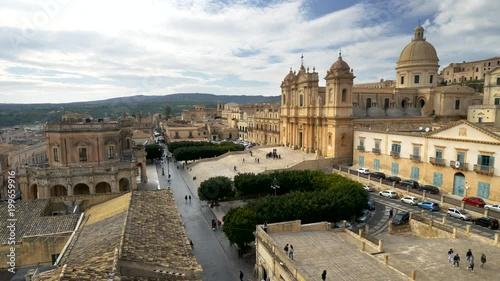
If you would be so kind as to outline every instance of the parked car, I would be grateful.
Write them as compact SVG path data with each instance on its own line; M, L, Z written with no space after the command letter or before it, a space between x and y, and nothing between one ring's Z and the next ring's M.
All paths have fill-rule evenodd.
M368 210L364 209L363 211L362 209L362 213L361 216L357 217L356 220L357 222L364 223L368 221L368 220L371 216L371 212Z
M374 200L370 198L367 202L365 206L366 209L371 210L375 210L376 208Z
M340 221L336 223L335 222L335 227L337 228L341 228L343 227L343 223L344 222ZM351 230L353 229L352 225L348 222L346 222L346 229Z
M472 219L472 223L476 225L478 225L490 228L491 229L498 229L499 227L499 222L497 219L488 217L482 217L480 218Z
M418 188L418 190L423 190L428 192L432 194L439 194L439 188L435 186L429 185L420 185Z
M449 208L447 213L447 217L448 216L461 219L462 221L467 220L471 220L471 217L465 210L456 208Z
M369 175L370 174L370 170L367 168L358 168L357 171L359 174Z
M418 207L425 209L427 209L431 211L439 211L439 207L438 203L431 201L425 201L418 203Z
M379 194L381 196L389 198L397 198L398 196L398 194L393 190L383 190L385 191L380 191Z
M404 187L417 188L419 187L419 183L417 181L413 180L401 180L399 183L400 185Z
M367 184L363 185L363 187L366 191L371 192L375 191L373 190L375 189L371 186Z
M500 212L500 205L498 204L487 204L489 205L485 205L484 208L492 211Z
M418 205L419 201L416 197L410 196L406 196L401 199L401 202L409 204L414 206Z
M373 172L370 174L371 178L380 178L385 179L386 177L386 175L384 173L380 172Z
M401 178L397 176L389 176L387 177L386 178L386 179L391 181L394 182L399 183L401 180Z
M393 225L402 225L408 222L409 220L409 212L403 211L404 212L399 212L393 217L392 222Z
M474 205L480 207L484 207L486 204L483 199L482 199L478 197L464 197L462 200L462 202L465 202L467 204Z

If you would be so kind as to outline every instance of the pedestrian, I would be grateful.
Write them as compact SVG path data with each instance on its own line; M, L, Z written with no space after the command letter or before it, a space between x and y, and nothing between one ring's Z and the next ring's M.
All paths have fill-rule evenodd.
M191 200L191 195L188 196L189 200L190 202Z
M293 260L294 252L294 250L293 245L290 245L289 253L289 257L292 261Z
M327 280L326 279L326 277L327 273L326 270L324 270L321 276L323 281Z
M263 225L263 229L267 234L267 221L265 221Z
M258 157L257 159L257 163L260 163L260 161Z
M471 249L470 248L466 254L466 259L468 263L469 261L469 260L472 255Z
M185 198L186 202L188 200L188 196L186 194Z
M484 253L482 253L481 257L480 261L481 259L481 262L480 267L483 268L485 263L486 263L486 257Z
M284 248L285 253L288 255L289 248L289 244L286 244Z
M194 248L194 244L193 244L192 240L190 240L190 244L192 248Z
M453 261L453 253L454 253L453 249L450 249L448 252L448 259L451 264Z
M471 272L474 272L474 258L472 254L469 259L469 266L467 268L468 271L470 268Z
M217 224L218 228L221 229L222 222L219 220L218 219Z
M459 268L459 266L460 258L458 252L454 257L453 260L453 266L455 266Z
M393 209L391 208L389 212L389 217L392 218L393 214Z
M240 271L240 275L239 278L240 276L240 281L243 281L244 275L242 271Z

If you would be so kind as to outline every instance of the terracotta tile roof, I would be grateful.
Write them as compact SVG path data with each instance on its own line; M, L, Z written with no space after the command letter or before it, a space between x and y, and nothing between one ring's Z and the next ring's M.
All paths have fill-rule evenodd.
M124 237L121 259L133 262L137 262L190 271L196 268L200 268L190 246L185 230L182 225L182 222L174 199L170 190L161 190L157 191L147 191L133 192Z
M18 219L15 222L16 242L21 242L24 236L32 236L73 231L79 218L79 215L44 216L44 213L49 204L49 199L37 199L39 200L23 201L15 201L15 209L13 218ZM4 245L7 244L10 232L7 226L10 222L3 218L0 222L0 245ZM8 203L0 203L0 217L5 218L9 217Z

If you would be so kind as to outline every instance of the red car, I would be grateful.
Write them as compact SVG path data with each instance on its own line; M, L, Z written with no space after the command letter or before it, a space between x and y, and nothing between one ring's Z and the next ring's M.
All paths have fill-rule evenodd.
M467 204L474 205L480 207L484 207L484 206L486 203L481 198L477 197L467 197L462 199L462 202L465 202Z

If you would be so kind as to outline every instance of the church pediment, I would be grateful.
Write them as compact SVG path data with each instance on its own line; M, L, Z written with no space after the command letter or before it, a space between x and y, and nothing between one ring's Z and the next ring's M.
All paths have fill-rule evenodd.
M428 137L451 140L449 139L460 140L465 140L481 142L497 143L500 144L500 136L493 133L486 129L481 128L480 126L476 126L466 121L461 121L449 127L430 133Z

